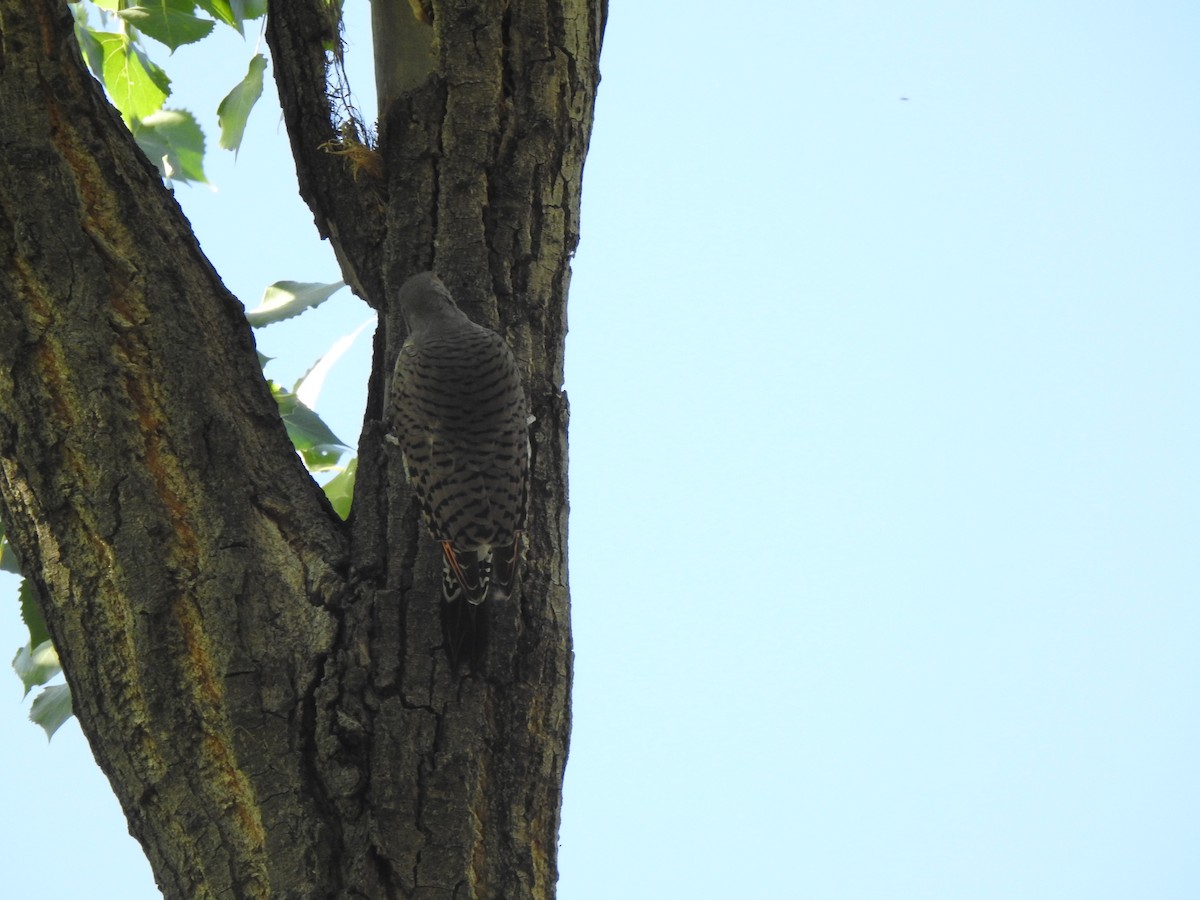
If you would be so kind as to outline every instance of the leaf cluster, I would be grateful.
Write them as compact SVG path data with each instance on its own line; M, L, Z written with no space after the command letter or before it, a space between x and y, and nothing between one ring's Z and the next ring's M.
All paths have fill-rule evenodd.
M98 79L142 149L167 180L207 183L203 168L205 145L204 131L190 111L167 107L172 83L163 68L150 58L145 37L171 50L208 38L219 22L243 34L246 23L264 17L267 0L152 0L144 5L126 0L85 0L72 4L76 37L90 71ZM250 59L246 74L229 92L217 107L221 149L239 150L250 113L262 93L267 59L257 51Z

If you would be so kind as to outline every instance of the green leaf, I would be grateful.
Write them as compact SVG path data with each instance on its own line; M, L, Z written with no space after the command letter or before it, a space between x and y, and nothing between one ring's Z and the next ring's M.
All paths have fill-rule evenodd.
M324 491L338 515L344 520L348 517L351 508L357 465L357 457L351 459L344 469L323 486Z
M240 34L244 34L243 27L243 22L259 18L266 13L266 0L197 0L197 5L216 19L236 29Z
M192 114L181 110L161 110L141 119L134 119L130 126L132 133L145 154L158 167L162 177L176 181L208 183L203 171L204 135Z
M377 320L373 314L355 330L337 339L326 353L298 380L293 389L299 399L310 408L316 408L318 398L326 377L334 365L350 347L365 328Z
M103 32L92 32L101 46L103 59L101 79L112 101L125 119L144 119L160 109L170 92L170 82L165 73L147 58L141 50L126 35Z
M241 19L237 16L228 0L197 0L196 5L217 20L236 29L239 33L244 35Z
M15 550L9 541L6 539L0 542L0 571L6 571L15 574L21 574L20 565Z
M247 318L252 327L260 327L290 318L319 305L344 286L344 282L328 284L279 281L267 287L258 307L254 310L247 313Z
M30 719L44 729L49 740L61 725L73 715L73 707L69 685L62 684L47 687L35 698L31 706Z
M250 62L247 74L220 103L217 110L221 133L219 147L237 152L242 141L249 114L263 92L263 76L266 66L266 58L261 54L256 54Z
M29 633L31 647L36 647L49 641L50 637L42 615L41 609L33 586L29 579L22 579L18 592L21 609L21 617Z
M83 3L71 4L74 21L74 31L83 56L92 74L99 80L103 81L103 47L96 37L97 31L88 27L87 10Z
M15 574L21 574L20 561L17 555L15 548L7 538L3 537L0 541L0 571L6 571ZM0 527L0 535L2 535L2 527Z
M334 468L347 446L337 438L319 416L300 401L295 394L284 389L273 382L269 382L293 446L299 451L308 469L313 472L324 471Z
M61 672L61 668L56 650L50 641L46 639L31 650L30 645L20 648L13 660L12 665L24 685L26 696L33 687L45 684Z
M195 3L191 0L151 0L145 5L128 6L116 12L120 18L156 40L166 45L173 51L181 46L199 41L206 37L216 25L214 21L194 16Z
M310 473L326 472L338 469L338 464L346 448L332 448L325 445L299 451L301 458Z
M232 0L232 4L235 10L240 8L242 20L252 20L260 18L266 14L267 8L267 0Z

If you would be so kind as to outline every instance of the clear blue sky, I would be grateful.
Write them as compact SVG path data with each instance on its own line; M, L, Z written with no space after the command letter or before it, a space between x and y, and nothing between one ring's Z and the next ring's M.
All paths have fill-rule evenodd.
M1191 3L762 3L613 3L571 295L567 385L571 402L571 573L577 665L560 860L562 900L785 898L899 900L1193 900L1200 895L1200 143L1200 8ZM15 896L153 898L153 878L74 722L50 743L25 718L15 675L0 714L5 886ZM297 195L277 110L262 106L238 162L215 150L207 165L221 191L177 190L216 268L251 306L274 279L332 281L340 277ZM370 312L348 296L262 340L276 377L288 382ZM224 66L185 48L167 63L188 105L208 116L253 52L236 37L221 41ZM345 439L357 435L370 342L362 337L331 379L319 409ZM370 110L369 35L351 29L352 84ZM0 620L0 648L22 642L15 608Z

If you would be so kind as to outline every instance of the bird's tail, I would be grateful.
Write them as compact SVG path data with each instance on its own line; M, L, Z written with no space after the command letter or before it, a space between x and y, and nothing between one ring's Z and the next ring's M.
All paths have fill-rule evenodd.
M487 550L457 551L449 541L442 541L443 559L442 577L444 602L442 606L443 631L449 658L456 669L466 666L469 670L479 670L487 642L488 623L492 608L484 604L485 599L504 600L510 597L519 580L524 542L523 532L517 531L511 544Z
M491 605L473 605L461 599L440 604L443 634L447 656L454 671L460 674L484 671L484 663L488 642L489 625L492 609Z
M446 601L450 603L465 599L471 605L480 605L489 595L489 586L491 579L491 560L487 555L471 550L463 552L457 551L449 540L441 542L443 553L443 594Z
M523 553L524 533L519 530L514 533L514 539L511 544L496 547L492 552L490 587L489 595L493 600L506 600L516 588L520 575L520 570Z

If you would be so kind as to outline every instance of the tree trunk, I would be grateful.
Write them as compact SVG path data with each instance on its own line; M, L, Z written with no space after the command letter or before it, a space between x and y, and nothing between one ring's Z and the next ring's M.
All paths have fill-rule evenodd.
M81 63L66 5L52 0L0 0L0 488L6 525L38 594L73 693L77 716L167 897L553 897L562 772L567 748L571 659L566 570L566 401L561 389L569 258L577 240L580 179L591 124L604 0L375 0L382 108L379 147L367 154L333 124L322 41L335 35L325 0L274 3L267 33L304 195L352 285L381 313L351 521L340 522L295 457L259 369L244 314L204 257L177 206ZM393 294L408 273L437 269L469 315L505 333L523 369L535 421L529 558L522 590L509 601L485 604L487 649L474 672L455 671L443 647L438 561L381 420L387 379L404 331Z

